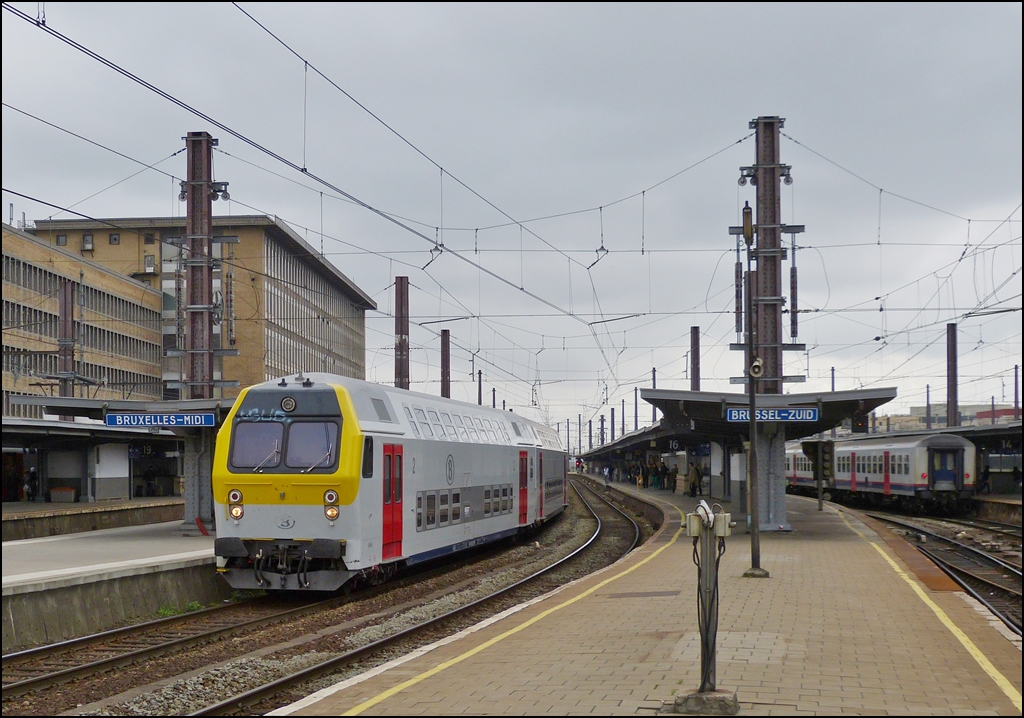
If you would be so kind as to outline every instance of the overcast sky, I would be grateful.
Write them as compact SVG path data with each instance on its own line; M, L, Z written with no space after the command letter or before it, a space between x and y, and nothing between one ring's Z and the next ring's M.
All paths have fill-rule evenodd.
M739 167L755 163L749 120L763 114L785 117L781 154L795 181L782 189L782 221L808 228L799 238L800 309L799 337L808 353L786 355L785 374L807 374L807 383L786 385L793 392L827 389L834 366L837 389L896 386L900 396L882 411L897 414L922 403L929 383L934 405L945 401L945 323L959 322L961 403L1013 402L1014 365L1021 363L1022 27L1021 4L576 5L202 4L10 3L46 25L250 140L404 224L391 223L5 10L3 17L3 202L32 221L55 211L9 193L14 191L97 217L183 214L173 179L21 114L27 113L180 178L186 171L182 135L204 129L219 139L215 178L229 182L232 201L214 205L217 214L275 213L326 255L379 304L367 318L367 379L393 382L393 277L410 276L413 323L411 339L413 389L439 394L439 330L453 332L453 397L476 402L471 367L483 370L486 396L561 425L594 418L626 401L627 428L632 430L634 386L648 386L655 366L659 388L687 389L690 326L701 326L701 388L739 392L728 380L742 372L732 318L734 239L727 234L755 189L738 185ZM435 237L448 251L427 266ZM650 406L640 407L641 425L650 422Z

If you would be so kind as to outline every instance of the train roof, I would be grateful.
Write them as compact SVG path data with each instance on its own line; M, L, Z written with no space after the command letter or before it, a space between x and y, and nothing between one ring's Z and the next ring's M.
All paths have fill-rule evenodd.
M902 449L909 449L923 446L927 448L959 448L974 447L973 443L962 437L951 434L917 434L909 435L876 437L872 438L868 436L838 440L834 441L836 450L849 451L883 449L887 448ZM799 442L795 445L799 448Z
M511 412L437 396L406 390L335 374L314 372L283 377L286 382L310 380L313 384L341 385L347 389L352 399L360 426L363 431L414 437L405 410L423 409L449 413L501 422L513 445L542 447L562 451L559 435L549 427ZM274 379L254 387L272 388L280 385L281 379Z

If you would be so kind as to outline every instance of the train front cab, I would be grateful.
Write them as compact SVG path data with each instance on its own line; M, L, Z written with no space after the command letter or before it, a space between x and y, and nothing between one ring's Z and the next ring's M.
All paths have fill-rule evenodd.
M234 589L301 589L334 591L357 574L346 566L355 549L359 553L359 525L357 500L364 446L351 400L346 388L308 380L302 382L259 385L243 390L218 435L213 470L213 484L218 536L214 547L219 572ZM292 451L301 439L306 445L301 452Z

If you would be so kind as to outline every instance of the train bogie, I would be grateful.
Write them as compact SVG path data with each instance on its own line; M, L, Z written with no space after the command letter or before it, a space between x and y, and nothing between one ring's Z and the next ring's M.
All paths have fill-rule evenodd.
M217 568L233 587L244 588L333 590L358 577L375 582L392 575L398 568L518 534L562 512L567 502L565 458L554 431L509 413L327 374L311 374L250 387L238 398L219 435L214 470L214 498L218 513Z

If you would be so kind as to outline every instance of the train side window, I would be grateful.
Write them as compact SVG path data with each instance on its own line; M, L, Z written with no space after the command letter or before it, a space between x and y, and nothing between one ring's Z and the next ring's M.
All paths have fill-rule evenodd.
M503 486L501 490L501 512L504 513L508 511L508 488Z
M395 501L396 505L402 503L403 487L403 454L396 454L394 457L394 465L393 474Z
M362 467L362 478L371 478L373 475L374 460L373 451L373 437L368 436L364 438L364 440Z
M481 442L488 443L488 437L482 422L480 418L474 417L474 422L478 430L480 437Z
M457 441L459 437L451 417L448 413L441 413L441 417L445 427L446 434L450 440Z
M489 516L491 512L491 489L487 487L484 491L484 503L483 512L485 516Z
M446 438L445 432L440 420L436 411L432 410L427 410L434 429L437 436L442 439Z
M479 442L479 438L475 428L474 427L472 420L469 416L465 417L466 422L466 426L469 433L473 442Z
M423 410L418 408L414 408L415 414L419 422L424 438L433 438L434 435L426 416Z
M403 406L406 415L413 432L416 437L419 438L420 434L417 426L409 407Z
M385 453L383 464L383 490L384 504L390 504L392 496L392 463L393 457L389 454Z
M426 496L426 526L428 529L434 527L436 523L436 507L437 497L435 493L428 493Z
M469 441L470 439L469 435L464 424L463 420L461 416L454 413L452 417L457 427L458 433L462 441Z
M461 518L461 492L453 490L451 494L451 520L452 524L458 523Z
M416 498L416 527L417 531L421 531L423 528L423 496L422 492L418 492Z
M449 524L449 500L450 496L448 491L442 491L439 495L439 525L442 526Z

